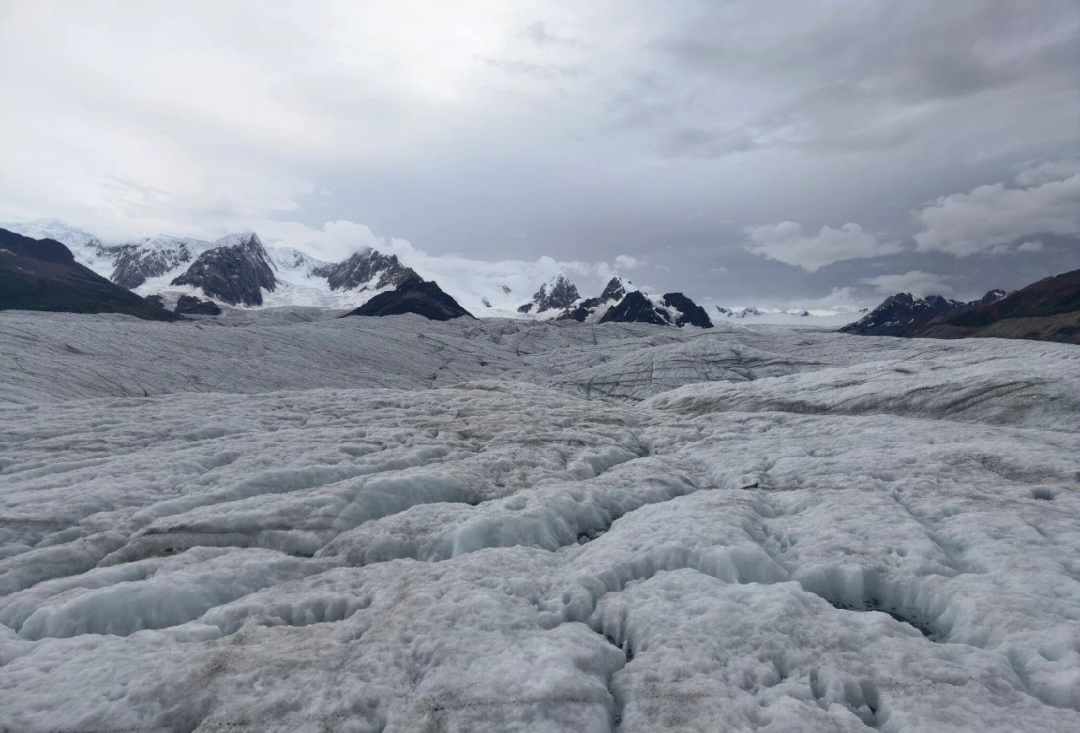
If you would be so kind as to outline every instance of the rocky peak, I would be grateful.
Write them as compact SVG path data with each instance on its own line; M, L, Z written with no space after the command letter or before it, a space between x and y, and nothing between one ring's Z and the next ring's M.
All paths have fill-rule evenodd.
M599 298L601 302L621 300L627 293L626 283L619 276L613 276L606 285Z
M240 303L250 306L263 304L262 290L274 291L277 284L268 254L256 234L250 233L228 235L215 242L211 248L201 254L183 274L173 279L172 285L189 285L201 288L206 294L233 305Z
M410 277L418 276L412 269L401 264L396 255L387 255L370 248L351 254L353 255L340 263L322 266L312 269L313 273L327 279L330 290L353 290L380 289L398 286Z
M617 303L606 311L600 319L600 323L611 322L625 322L648 323L659 325L666 325L670 323L669 315L661 310L647 297L640 291L635 290L628 293Z
M931 320L940 315L963 305L960 301L947 299L939 295L931 295L924 298L914 296L910 293L899 293L889 297L865 317L840 329L841 332L866 335L911 336Z
M681 292L664 293L663 300L664 305L678 313L674 322L676 326L692 325L704 328L712 328L713 325L704 308L698 305Z
M210 300L204 300L197 297L186 294L180 295L174 308L174 312L178 315L221 315L221 309L217 304Z
M533 296L532 301L519 307L518 311L523 313L534 312L538 313L549 310L566 308L578 300L580 296L576 287L563 273L559 273L550 281L541 285L537 292Z
M425 281L413 272L403 279L395 289L377 294L362 306L346 314L346 316L387 316L391 315L416 314L432 320L448 320L459 317L473 317L433 281Z
M192 259L192 250L187 241L170 237L148 237L137 243L117 245L113 250L114 268L110 278L113 282L130 289L137 288L150 278L163 275Z

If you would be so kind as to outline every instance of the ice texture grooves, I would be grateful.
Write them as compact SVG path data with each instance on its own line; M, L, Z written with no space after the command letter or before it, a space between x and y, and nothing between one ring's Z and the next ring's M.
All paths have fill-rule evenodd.
M411 317L333 319L312 311L273 309L198 323L154 324L118 316L0 313L0 718L0 730L25 731L533 731L1029 731L1080 730L1080 348L1039 342L897 340L772 327L664 328L637 324L495 321L434 323Z

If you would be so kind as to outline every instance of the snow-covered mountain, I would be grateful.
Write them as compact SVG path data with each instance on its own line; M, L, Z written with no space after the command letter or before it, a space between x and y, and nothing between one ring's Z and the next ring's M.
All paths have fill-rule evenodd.
M73 254L77 262L108 278L114 266L114 246L105 244L102 240L80 229L72 227L57 219L41 219L32 221L0 223L0 228L34 239L51 239L65 245Z
M412 269L401 264L396 255L387 255L369 247L336 264L324 264L313 269L312 274L326 278L329 288L334 291L349 290L383 289L396 287L416 273Z
M531 302L521 305L518 309L519 313L541 313L555 309L564 309L580 299L580 295L576 287L564 273L560 272L549 281L541 285L532 298Z
M803 307L763 307L753 306L729 308L717 305L716 310L723 322L732 325L783 325L788 326L837 328L851 322L867 312L868 308L861 308L849 305L835 305L823 306L819 304Z
M204 251L212 245L198 240L177 238L165 236L146 237L138 243L126 244L105 248L105 253L112 258L113 269L109 277L113 282L133 290L140 286L149 279L167 274L191 262L195 255Z
M565 307L562 312L556 316L560 319L569 319L581 322L599 322L610 308L619 302L627 293L629 284L620 277L615 276L610 279L601 293L598 297L581 299Z
M673 292L659 297L648 295L616 275L610 279L598 297L577 300L562 309L556 317L560 320L574 320L587 323L630 322L680 326L693 325L709 329L713 325L705 310L681 293Z
M939 295L931 295L924 298L915 296L910 293L898 293L888 298L870 313L856 322L841 328L842 332L866 335L911 336L937 316L964 305L961 301L947 299Z
M151 320L174 320L175 316L167 312L159 303L151 302L112 282L76 261L69 248L62 243L47 239L42 241L0 228L0 311L15 310L92 314L103 313L122 313ZM17 354L21 344L8 342L7 346L14 345Z
M262 305L264 291L274 291L278 285L268 254L255 233L248 233L229 235L215 242L213 247L200 254L185 272L172 280L172 285L188 285L199 288L209 296L232 305L241 304L249 306Z
M159 295L170 308L181 295L212 299L232 306L303 306L354 308L376 294L396 286L416 272L400 263L397 257L366 248L341 262L328 262L291 247L266 247L254 232L231 234L212 242L189 238L154 235L135 242L107 243L88 233L54 219L0 224L2 228L37 239L53 239L67 245L79 263L142 296Z
M290 246L266 246L255 232L232 233L215 241L154 235L137 241L108 242L55 219L4 224L0 226L32 238L52 238L68 246L79 263L143 297L157 295L167 308L173 308L183 294L235 307L300 306L353 309L380 293L393 289L409 278L421 276L393 255L367 247L338 262L327 262ZM605 314L638 288L618 277L611 278L599 296L586 299L563 271L541 284L528 304L520 305L520 295L536 286L526 278L515 276L515 292L504 280L508 271L494 269L489 277L478 276L453 264L444 272L425 272L425 277L449 286L448 292L479 316L576 320L580 322L621 321L710 326L709 316L680 292L656 297L641 292L609 316Z

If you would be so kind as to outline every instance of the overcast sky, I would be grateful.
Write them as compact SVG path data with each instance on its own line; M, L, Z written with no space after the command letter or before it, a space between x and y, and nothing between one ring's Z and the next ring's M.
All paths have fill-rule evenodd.
M399 253L429 276L444 268L482 278L509 271L540 279L563 266L587 292L614 270L655 291L680 290L702 300L733 305L871 304L899 289L967 297L1080 267L1080 4L1076 0L897 2L494 2L488 3L52 2L0 0L0 219L55 217L111 240L161 233L209 238L253 228L269 243L291 243L332 259L371 243Z

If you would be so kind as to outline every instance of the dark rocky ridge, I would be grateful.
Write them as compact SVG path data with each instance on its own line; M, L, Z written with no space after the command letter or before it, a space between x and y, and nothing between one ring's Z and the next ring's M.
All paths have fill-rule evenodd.
M663 301L666 306L673 308L680 313L674 324L680 327L687 325L691 325L703 328L712 328L713 325L704 308L693 302L690 298L678 292L664 294Z
M1025 339L1080 343L1080 269L1044 279L1008 294L1000 290L992 290L978 300L967 303L946 300L937 295L922 300L905 293L891 296L866 317L841 329L842 332L866 335L885 335L940 338L991 337Z
M612 277L608 282L599 297L589 298L580 301L576 305L572 303L566 307L563 313L558 316L558 320L575 320L583 323L597 308L605 303L613 303L622 299L626 293L625 285L619 277Z
M925 298L916 297L909 293L899 293L890 297L862 319L841 328L840 332L862 335L897 336L913 336L924 326L937 316L962 305L959 301L946 299L939 295L932 295Z
M1002 297L990 297L1002 291L992 291L981 300L960 306L931 320L915 335L938 338L956 338L972 336L1029 339L1080 343L1080 269L1038 281Z
M87 313L122 313L150 320L175 320L177 316L97 274L88 268L76 262L70 250L61 243L49 239L37 240L0 229L0 310L11 309Z
M385 316L412 313L420 315L431 320L448 320L459 317L474 318L471 314L463 308L450 296L440 289L434 281L425 281L414 274L399 284L395 290L377 294L366 303L343 316Z
M185 294L180 295L174 308L174 312L179 315L211 315L215 316L221 314L221 309L217 304L210 300L203 300L197 297Z
M274 291L277 283L265 249L255 234L248 234L240 238L236 244L223 244L201 254L183 274L173 279L172 285L190 285L201 288L206 294L233 305L240 303L250 306L263 304L262 290Z
M641 291L633 291L628 293L616 304L607 310L600 319L599 323L614 322L625 322L648 323L659 325L668 325L670 321L665 313L661 312Z
M355 253L342 262L313 268L312 273L321 277L325 277L331 290L366 289L377 276L373 288L380 289L392 286L396 287L409 278L418 276L412 269L401 264L396 255L387 255L370 248L361 252Z

